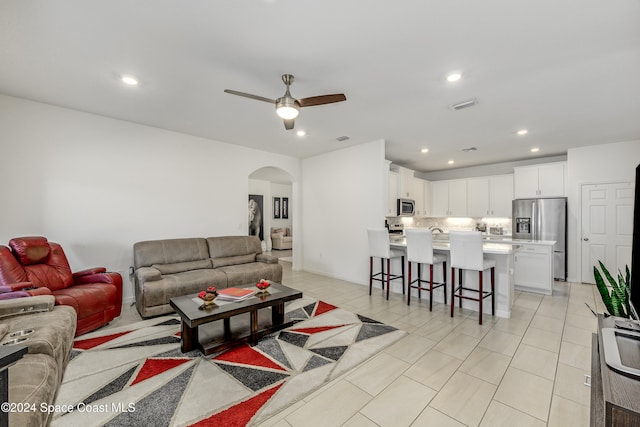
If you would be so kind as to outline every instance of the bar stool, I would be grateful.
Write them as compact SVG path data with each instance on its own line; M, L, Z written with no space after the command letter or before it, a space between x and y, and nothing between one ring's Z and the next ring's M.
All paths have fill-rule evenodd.
M441 254L433 254L433 239L431 230L417 229L408 229L404 232L406 233L408 271L407 304L410 305L411 295L411 289L414 288L418 289L418 298L421 298L421 290L429 290L429 306L431 312L432 310L433 290L443 286L444 293L444 304L447 304L446 273L446 256ZM433 276L434 266L438 264L442 264L443 278L443 282L434 283ZM429 280L422 280L421 272L423 264L429 265ZM418 271L418 278L411 281L412 262L417 263ZM422 287L422 283L428 283L430 287ZM418 285L413 285L416 281Z
M491 295L492 315L495 315L495 260L491 260L483 258L482 237L481 232L467 231L452 231L449 233L450 241L451 275L451 287L452 291L451 304L451 318L454 314L455 298L459 298L459 307L462 308L462 298L479 302L479 324L482 325L483 309L483 300ZM479 271L478 289L469 288L464 286L462 282L463 270ZM483 291L483 272L490 269L491 277L491 291ZM471 291L477 293L477 298L472 297L467 295L463 295L463 291ZM459 284L457 288L455 282L455 271L456 267L459 271Z
M368 229L368 235L370 262L370 272L369 295L371 295L374 280L381 281L384 292L385 280L387 285L387 292L386 299L389 299L390 280L402 279L402 288L403 294L405 293L404 280L404 251L390 248L390 240L387 228L380 228L378 229ZM390 271L392 258L401 258L402 275L392 275ZM377 273L373 274L373 258L381 258L381 271ZM386 274L385 271L385 259L386 261Z

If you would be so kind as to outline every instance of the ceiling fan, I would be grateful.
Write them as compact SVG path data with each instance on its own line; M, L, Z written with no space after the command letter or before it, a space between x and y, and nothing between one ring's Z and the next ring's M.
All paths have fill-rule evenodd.
M286 91L284 95L276 100L260 96L233 90L225 89L224 92L253 99L271 103L275 105L277 114L283 119L284 123L285 129L289 130L294 128L294 122L299 112L299 108L313 106L328 104L338 102L345 101L347 97L343 94L337 94L323 95L298 99L293 98L290 93L290 86L294 80L294 76L290 74L283 74L282 80L286 86Z

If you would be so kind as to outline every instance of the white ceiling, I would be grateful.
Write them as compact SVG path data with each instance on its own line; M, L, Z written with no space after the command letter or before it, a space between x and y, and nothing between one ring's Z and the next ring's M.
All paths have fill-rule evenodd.
M184 133L302 158L379 138L387 141L387 159L416 170L428 171L531 158L531 147L539 147L538 157L562 154L572 147L640 139L640 2L636 0L444 0L321 0L101 0L1 0L0 5L0 93L11 95ZM224 93L227 88L275 99L285 92L280 76L288 72L297 77L290 92L297 98L344 92L347 102L301 109L295 128L308 132L304 139L285 129L270 104ZM118 81L121 74L135 74L142 83L136 88L126 87ZM453 112L448 105L477 97L477 107ZM452 70L463 70L464 78L456 84L447 83L444 76ZM526 137L514 134L520 128L530 129ZM352 138L345 143L334 140L343 134ZM466 153L461 149L474 146L477 151ZM428 154L419 153L422 147L430 148Z

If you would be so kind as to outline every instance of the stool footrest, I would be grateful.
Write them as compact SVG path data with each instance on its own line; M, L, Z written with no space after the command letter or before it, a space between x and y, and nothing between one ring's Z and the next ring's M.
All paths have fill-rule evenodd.
M429 286L425 288L420 286L421 283L425 283L429 284L430 282L426 280L416 279L409 283L409 287L416 289L425 290L430 290ZM436 289L443 286L446 286L446 283L438 282L433 282L433 284L432 289ZM416 285L412 285L417 282L420 284Z
M477 298L466 296L462 296L456 293L456 292L460 291L460 289L477 293L479 293L478 289L463 287L458 286L460 287L455 288L454 291L454 297L456 297L470 300L479 301L479 297ZM494 293L491 291L484 291L483 289L482 295L483 293L482 299L487 298L487 297L492 295Z

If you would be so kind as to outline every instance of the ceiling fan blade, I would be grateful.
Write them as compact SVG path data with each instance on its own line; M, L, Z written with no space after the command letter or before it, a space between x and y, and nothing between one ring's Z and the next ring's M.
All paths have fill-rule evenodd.
M286 131L287 130L290 130L294 128L294 125L295 119L285 119L283 120Z
M298 102L300 105L300 107L306 107L327 104L339 102L346 101L346 96L343 94L332 94L330 95L324 95L318 96L299 99Z
M268 98L260 96L242 92L237 91L228 89L225 89L224 92L228 93L257 100L267 102L274 104L275 100Z

